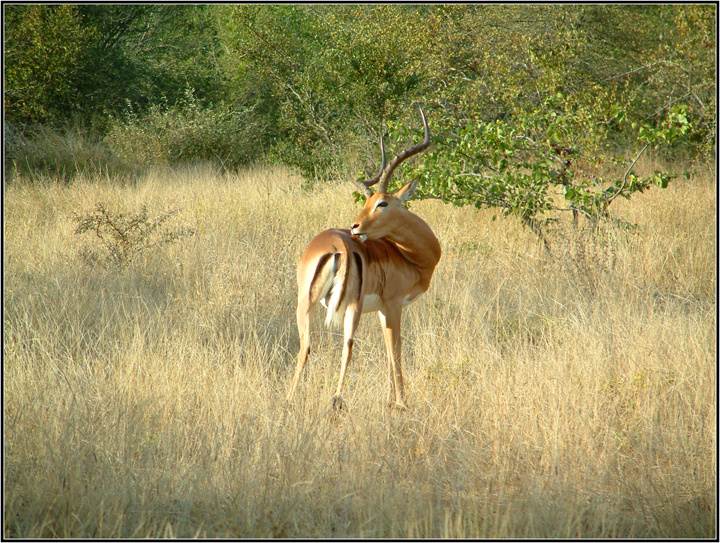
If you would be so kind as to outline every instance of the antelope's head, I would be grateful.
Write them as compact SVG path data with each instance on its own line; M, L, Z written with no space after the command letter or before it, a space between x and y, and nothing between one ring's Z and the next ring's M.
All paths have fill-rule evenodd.
M418 183L418 177L393 193L386 193L392 175L396 168L404 161L410 157L428 148L430 144L430 132L424 112L420 109L425 135L424 140L419 144L403 151L387 164L383 138L381 138L382 162L380 173L375 177L367 181L358 182L358 186L368 197L362 210L351 228L351 233L362 241L369 239L376 239L388 236L406 224L408 215L414 215L403 207L403 203L413 196ZM376 192L369 188L378 183Z

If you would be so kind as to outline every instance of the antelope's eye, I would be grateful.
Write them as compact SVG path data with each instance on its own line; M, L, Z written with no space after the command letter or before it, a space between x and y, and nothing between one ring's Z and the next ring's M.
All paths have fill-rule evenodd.
M388 202L386 201L380 201L376 206L376 208L381 207L386 207L388 206Z

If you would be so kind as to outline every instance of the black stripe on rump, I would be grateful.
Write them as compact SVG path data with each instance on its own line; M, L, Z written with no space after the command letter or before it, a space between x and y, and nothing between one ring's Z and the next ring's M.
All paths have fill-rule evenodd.
M363 279L363 275L362 258L360 254L356 252L353 252L355 263L357 267L358 277L358 287L356 299L360 300L360 296L362 292Z
M342 291L338 301L337 310L343 306L343 302L347 292L347 287L350 274L349 263L348 264L348 269L345 270L345 274L342 287ZM337 252L336 255L338 258L338 270L341 263L340 261L341 257L341 253Z
M322 270L329 259L334 253L326 253L319 258L318 263L315 269L315 272L311 281L310 285L309 292L312 298L312 293L314 292L315 284Z

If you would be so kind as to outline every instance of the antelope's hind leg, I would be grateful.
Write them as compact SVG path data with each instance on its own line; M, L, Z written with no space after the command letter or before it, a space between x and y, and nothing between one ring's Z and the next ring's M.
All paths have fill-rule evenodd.
M359 303L355 302L348 305L345 312L344 319L344 339L341 365L337 390L333 398L333 409L342 409L343 405L342 396L342 390L349 362L352 356L352 352L354 343L354 336L360 320L362 309Z
M297 358L297 363L291 387L286 400L290 402L294 395L301 375L309 357L310 349L310 327L315 309L315 305L311 303L307 296L299 300L297 310L297 323L300 342L300 346Z

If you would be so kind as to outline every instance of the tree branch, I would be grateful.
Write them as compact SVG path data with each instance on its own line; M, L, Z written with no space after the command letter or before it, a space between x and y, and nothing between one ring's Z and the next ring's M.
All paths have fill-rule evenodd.
M641 156L650 144L648 141L638 154L632 163L627 170L624 176L622 185L615 194L611 197L606 199L608 205L623 191L625 187L627 182L627 178L630 172Z

